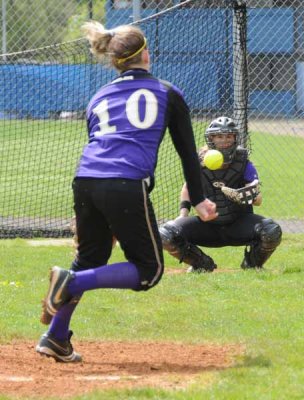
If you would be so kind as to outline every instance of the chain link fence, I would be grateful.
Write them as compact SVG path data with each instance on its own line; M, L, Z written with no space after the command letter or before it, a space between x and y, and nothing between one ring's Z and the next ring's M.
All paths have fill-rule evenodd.
M304 232L304 207L302 199L304 188L304 178L300 167L304 164L304 4L302 0L241 0L237 2L241 7L246 6L246 37L247 59L244 65L248 72L248 97L246 118L248 127L248 146L251 152L251 158L259 172L264 200L263 206L256 211L266 216L274 218L280 222L285 232ZM1 15L1 28L2 54L47 46L72 40L81 37L80 27L83 22L92 18L100 21L110 28L118 25L137 21L167 9L178 4L180 0L50 0L46 3L39 0L2 0ZM206 5L206 1L197 0L194 5L199 9ZM208 7L212 8L214 0L207 0ZM220 0L225 6L231 0ZM219 0L214 1L218 7Z
M256 162L262 181L267 181L267 186L262 187L265 205L268 214L278 219L287 232L304 232L304 208L302 200L304 185L304 179L301 169L304 159L304 48L304 5L303 1L290 0L266 1L248 1L247 18L247 48L249 83L248 116L249 130L252 140L252 159ZM260 136L263 141L257 141Z

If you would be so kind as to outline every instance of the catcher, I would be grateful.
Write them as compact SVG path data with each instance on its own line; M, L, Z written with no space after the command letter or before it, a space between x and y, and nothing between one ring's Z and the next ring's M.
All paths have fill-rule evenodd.
M199 150L199 157L201 164L201 172L205 179L203 179L205 196L217 204L218 217L212 221L204 222L197 216L188 216L191 209L191 204L186 183L184 184L181 193L180 214L178 218L173 221L169 221L160 227L160 232L164 249L179 260L189 265L188 272L211 272L218 267L213 259L204 253L198 246L210 247L239 246L245 246L244 258L241 264L242 269L261 268L275 250L280 243L282 234L280 226L273 220L253 213L253 206L258 206L263 202L257 172L252 162L248 160L247 150L239 146L240 138L239 131L234 121L230 118L223 116L212 121L205 133L206 146ZM220 169L211 171L205 167L203 161L204 155L209 148L218 150L223 154L224 162Z

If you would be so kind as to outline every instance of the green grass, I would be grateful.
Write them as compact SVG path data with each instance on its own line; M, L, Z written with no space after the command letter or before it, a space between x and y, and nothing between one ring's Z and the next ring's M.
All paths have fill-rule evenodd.
M255 132L251 135L253 149L251 159L257 168L262 185L262 190L264 202L261 208L261 213L277 218L303 218L304 214L304 208L301 191L304 186L304 177L300 166L304 163L304 138L276 135Z
M245 354L236 359L236 365L228 370L201 373L198 380L186 390L167 391L148 388L105 392L100 392L84 397L89 400L96 399L217 399L233 400L238 399L304 399L304 376L303 363L304 345L303 332L304 328L303 311L304 307L303 286L304 271L303 258L303 235L284 235L282 243L266 265L265 271L243 271L239 268L243 248L208 249L208 253L214 258L223 272L203 275L183 274L165 274L158 286L146 293L137 293L130 291L99 290L86 293L74 316L72 326L77 339L136 340L176 341L186 343L243 344L246 349ZM16 338L37 340L45 328L39 323L40 301L47 286L47 272L49 267L55 264L68 267L74 251L69 247L32 247L22 239L0 241L1 258L0 263L0 318L1 342L6 343ZM166 267L182 268L175 259L166 254ZM120 249L115 249L111 262L124 259Z
M13 120L0 122L0 155L2 161L0 167L0 215L4 217L11 216L70 218L72 214L72 202L71 183L82 148L86 141L86 129L84 121L40 121ZM251 132L251 140L253 151L251 157L257 168L262 182L263 204L257 211L263 215L281 219L303 218L304 210L301 191L304 186L304 177L301 170L304 160L304 138L296 137L271 135L264 132ZM179 194L183 181L180 161L172 145L170 135L166 134L160 149L156 174L156 186L151 195L159 221L175 218L178 212ZM198 147L204 143L203 134L205 127L205 122L194 122L194 128Z
M0 155L2 161L0 167L0 192L1 196L0 205L0 216L50 217L70 216L72 205L71 183L82 148L87 138L86 130L84 121L32 121L21 120L17 121L1 121L0 136Z
M304 186L304 176L302 172L301 166L304 162L304 138L279 135L275 135L259 132L251 132L250 137L252 152L250 159L257 168L260 180L262 184L261 188L263 197L263 202L262 206L255 209L256 212L262 215L280 219L303 219L304 213L304 204L302 200L302 189ZM175 218L178 212L180 191L183 180L181 170L180 161L173 149L168 155L168 149L170 145L170 137L168 134L160 148L158 168L156 172L156 188L152 195L155 205L156 212L159 219ZM205 127L203 123L194 123L197 146L202 146L204 141L203 134Z

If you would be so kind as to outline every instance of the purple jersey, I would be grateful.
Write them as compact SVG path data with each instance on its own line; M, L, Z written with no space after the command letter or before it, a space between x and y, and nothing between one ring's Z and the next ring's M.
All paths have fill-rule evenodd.
M89 142L85 147L75 177L102 178L123 178L137 180L149 178L153 181L159 146L168 127L175 148L181 159L184 175L187 182L190 196L193 206L205 199L201 182L199 161L196 156L196 150L189 110L179 89L168 82L157 79L143 69L134 69L123 73L109 84L104 86L97 92L88 105L86 114L88 128Z
M246 168L244 172L244 179L246 183L250 183L257 179L259 180L257 171L255 167L250 160L249 162L248 160L246 167Z
M77 173L77 177L112 178L118 178L141 179L154 176L158 149L166 128L165 115L168 101L167 97L168 89L162 82L152 77L148 80L146 76L134 78L134 75L125 75L117 79L100 89L90 102L87 109L87 116L89 136L89 142L84 150Z

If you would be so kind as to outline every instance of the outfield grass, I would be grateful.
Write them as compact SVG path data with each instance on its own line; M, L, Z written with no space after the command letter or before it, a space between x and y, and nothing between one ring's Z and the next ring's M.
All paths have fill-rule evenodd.
M250 158L254 163L257 168L262 185L262 190L264 202L261 208L261 213L277 218L298 218L303 219L304 215L304 205L302 199L302 189L304 186L304 177L300 167L304 161L303 157L304 153L304 138L300 137L279 135L271 135L259 132L253 132L251 136L252 138L252 154Z
M302 200L302 193L304 185L304 177L302 173L301 166L304 162L304 138L298 137L272 135L264 132L250 132L250 139L252 150L250 155L250 159L257 168L261 184L261 188L263 196L263 205L254 210L259 214L278 219L303 219L304 215L304 204ZM170 138L168 134L161 147L160 152L158 168L156 172L156 179L157 185L152 197L155 203L155 207L157 214L160 219L175 218L178 212L179 202L179 195L181 187L182 177L180 163L178 156L173 151L169 158L166 150L169 146ZM203 124L198 123L194 124L197 146L201 147L204 141L203 134L205 128Z
M22 216L29 217L61 217L71 216L72 202L71 183L82 148L87 139L85 121L33 121L21 120L11 121L1 121L0 128L0 154L2 162L0 166L0 215L4 217L11 216L18 217Z
M35 217L68 218L72 217L72 201L71 184L82 147L87 142L85 121L39 121L0 121L0 153L2 162L0 166L0 216L5 217ZM252 155L250 157L257 167L260 176L264 201L259 213L281 219L304 218L304 205L302 201L302 189L304 185L304 177L300 168L303 163L304 145L304 138L292 136L272 135L262 132L251 132ZM151 195L159 221L175 218L178 212L179 194L183 181L180 161L172 145L170 135L166 134L160 149L156 174L156 186ZM205 128L204 122L194 122L194 128L198 148L204 143L203 133Z
M246 349L245 354L237 359L235 367L225 370L202 373L198 381L185 390L170 391L147 388L142 389L99 392L79 398L91 400L101 398L106 400L115 399L225 399L229 400L242 399L304 399L304 374L303 365L304 343L303 335L304 323L302 314L304 309L303 284L304 269L303 262L303 245L304 235L285 235L282 244L267 264L265 271L242 271L239 267L242 257L242 248L209 249L208 253L213 256L223 272L203 275L183 274L165 274L159 285L147 293L136 293L129 291L100 290L86 293L75 314L72 325L77 339L177 341L187 343L243 344ZM50 246L32 247L23 239L0 241L0 300L1 304L0 317L1 342L6 343L16 338L37 340L45 328L39 323L40 301L47 286L47 272L49 267L55 264L68 267L73 253L72 248L67 246L55 247ZM181 268L175 259L166 255L166 267ZM124 259L118 247L113 253L112 262Z

